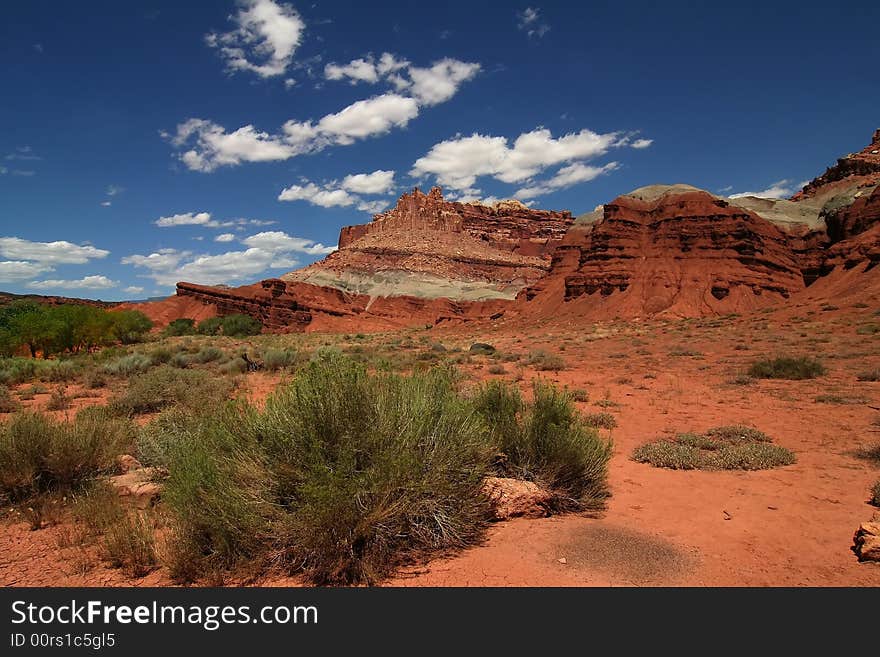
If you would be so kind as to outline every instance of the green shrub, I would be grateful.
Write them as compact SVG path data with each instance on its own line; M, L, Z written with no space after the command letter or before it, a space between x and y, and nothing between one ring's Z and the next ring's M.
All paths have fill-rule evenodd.
M96 389L106 387L107 383L107 380L105 376L102 372L95 369L88 369L83 376L83 384L86 389Z
M197 353L192 356L192 361L203 364L219 360L224 357L224 352L216 347L208 346L200 349Z
M597 412L584 415L584 421L586 425L595 428L613 429L613 428L617 427L617 420L613 414L605 412Z
M498 375L505 374L506 370L503 365L499 364L494 364L488 367L488 372L491 374Z
M262 331L262 325L260 321L247 315L239 314L232 314L222 318L221 326L223 335L234 337L241 337L257 335Z
M188 318L181 318L171 321L162 333L165 336L178 336L191 335L195 334L195 320Z
M169 365L176 368L181 369L185 369L189 367L193 362L192 357L188 354L182 352L178 352L173 355L169 361Z
M12 413L19 409L21 405L12 395L9 389L4 385L0 385L0 413Z
M70 398L67 396L65 388L62 386L57 386L52 392L46 406L46 410L55 411L65 410L71 407Z
M143 577L157 566L154 530L153 524L145 512L133 510L123 513L119 519L106 528L102 542L102 556L114 567L120 568L130 577Z
M858 381L869 382L875 382L880 381L880 367L879 369L868 370L858 373L857 378Z
M539 371L559 371L566 368L566 364L562 357L555 354L551 354L542 350L536 350L531 353L527 359L526 363Z
M870 504L880 507L880 480L876 481L871 488Z
M110 362L103 366L103 372L110 375L127 377L147 371L154 363L152 359L148 356L140 353L133 353Z
M0 425L0 492L13 500L26 499L41 492L74 489L98 474L111 471L115 466L115 457L132 443L134 432L130 423L98 412L76 414L75 420L56 422L44 415L21 411Z
M38 361L32 359L18 358L0 358L0 384L9 385L15 385L35 379L38 365Z
M154 365L164 364L169 362L173 356L173 352L169 349L164 347L160 347L151 351L147 354Z
M749 375L755 378L768 379L780 379L797 380L810 379L826 374L826 369L822 363L815 359L808 357L778 357L771 359L764 359L754 362L749 369Z
M76 378L79 373L79 366L74 362L67 360L52 360L48 361L43 361L37 370L38 376L41 381L48 382L67 382Z
M766 434L753 428L738 425L713 428L702 434L687 433L679 434L673 439L663 439L640 446L633 453L633 460L664 468L689 470L694 469L712 470L731 469L756 470L788 465L795 463L795 456L790 450L773 444Z
M197 331L199 334L206 335L217 335L219 332L222 324L223 318L219 317L212 317L204 320L198 324Z
M203 370L182 370L164 365L153 369L132 380L125 391L111 399L109 406L116 414L132 415L155 412L173 405L179 405L192 409L197 409L222 402L228 397L231 387L228 381L211 375Z
M232 359L220 365L218 369L223 375L232 375L243 374L247 372L247 364L242 358L233 358Z
M297 360L297 352L292 349L280 349L268 348L262 353L263 366L268 371L275 371L293 366ZM238 359L243 363L243 359Z
M113 336L123 344L130 344L141 341L148 332L152 329L153 325L152 321L142 312L135 310L115 310L108 316L112 318L111 332Z
M611 443L601 439L596 431L581 420L568 393L538 382L533 385L533 403L525 404L516 388L495 380L485 385L475 394L474 405L490 426L497 448L504 456L502 471L524 479L536 481L555 495L554 506L559 510L599 508L608 495L607 482L607 464L611 454Z

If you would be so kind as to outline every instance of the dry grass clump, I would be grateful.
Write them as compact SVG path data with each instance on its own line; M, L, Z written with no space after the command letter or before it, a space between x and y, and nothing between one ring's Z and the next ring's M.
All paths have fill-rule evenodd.
M756 470L789 465L795 462L795 456L790 450L772 443L770 437L758 430L750 427L736 425L713 428L702 434L688 433L679 434L672 439L663 439L637 447L632 456L635 461L669 469L691 469L714 470L733 469Z
M812 379L825 374L826 370L825 366L816 359L808 357L791 357L784 356L780 357L763 359L754 362L750 367L748 374L754 378L765 379L778 379L797 380Z

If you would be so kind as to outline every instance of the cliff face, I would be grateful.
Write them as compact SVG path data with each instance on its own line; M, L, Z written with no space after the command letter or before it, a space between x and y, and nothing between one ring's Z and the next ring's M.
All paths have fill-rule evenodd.
M318 263L283 276L284 280L311 283L375 297L412 296L429 299L444 298L462 301L512 300L520 290L542 278L550 268L551 254L573 222L570 212L532 210L516 201L501 202L490 206L472 203L458 203L444 200L439 188L433 188L427 195L417 189L401 197L394 209L378 215L368 224L343 228L340 235L339 250Z
M777 302L803 288L804 283L785 234L772 224L753 213L703 191L681 186L658 186L637 190L605 205L602 218L581 235L579 243L566 244L558 250L550 276L562 277L565 301L587 297L598 315L637 316L668 314L687 316L738 311ZM525 293L524 298L539 296L532 290Z
M872 143L857 153L852 153L842 158L838 159L836 164L828 168L825 173L808 183L803 190L794 196L791 200L800 200L816 196L826 195L830 192L834 192L840 186L835 184L843 181L850 186L857 184L872 185L880 184L880 128L873 133Z
M699 316L740 312L779 303L822 280L821 289L834 290L838 279L848 281L873 269L880 260L880 129L866 149L841 159L791 199L723 198L687 185L651 186L630 193L573 220L571 213L533 210L513 200L489 205L445 201L439 189L402 195L394 209L375 216L371 223L341 229L339 250L318 263L276 279L235 289L178 284L178 295L209 305L221 314L242 312L259 318L270 330L352 329L350 325L382 328L471 319L493 319L508 311L532 320L571 309L571 315L594 319L660 316Z

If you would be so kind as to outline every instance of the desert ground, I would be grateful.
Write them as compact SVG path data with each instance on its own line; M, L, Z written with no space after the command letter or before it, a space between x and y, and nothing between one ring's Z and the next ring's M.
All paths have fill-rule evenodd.
M555 513L545 518L516 518L491 524L478 545L406 564L380 583L395 586L880 586L880 564L859 562L852 550L854 531L878 510L869 504L871 487L880 475L877 447L880 442L880 297L860 294L859 301L819 302L805 295L786 305L749 314L710 318L587 323L558 318L526 329L514 319L366 334L315 333L243 338L163 337L161 345L192 354L211 344L230 354L243 348L254 354L267 345L308 355L322 348L335 348L368 364L403 372L451 361L462 375L465 388L493 379L509 380L528 396L532 380L543 379L573 391L579 413L611 413L615 426L598 430L614 444L608 471L609 498L603 510L586 513ZM75 539L77 523L62 499L36 528L14 504L4 509L0 534L0 584L7 586L150 586L175 584L161 560L140 577L108 564L97 542ZM796 463L764 470L675 470L633 461L633 450L644 443L683 432L700 432L719 425L745 425L758 428L795 455ZM69 408L45 410L56 384L21 383L9 387L25 409L43 410L61 420L84 406L104 404L129 383L118 375L91 391L78 378L65 383ZM813 356L827 366L826 374L803 380L758 379L747 375L753 361L781 354ZM249 573L247 568L196 581L201 584L298 586L309 583L302 577L271 568ZM297 372L295 366L277 371L214 375L235 377L240 391L257 404ZM479 341L495 346L494 354L472 354L468 348ZM146 426L156 414L137 415L137 424Z

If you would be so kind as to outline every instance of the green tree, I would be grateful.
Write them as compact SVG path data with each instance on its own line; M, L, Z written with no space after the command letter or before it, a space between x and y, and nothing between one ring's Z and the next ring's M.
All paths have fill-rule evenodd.
M190 318L181 318L171 321L162 333L166 336L174 336L193 335L195 332L195 320Z
M144 335L152 329L153 325L152 321L141 311L133 310L122 310L110 313L112 320L112 333L115 338L124 344L130 344L142 340Z
M197 329L198 333L205 335L217 335L221 327L223 320L221 317L212 317L206 319L199 323Z

